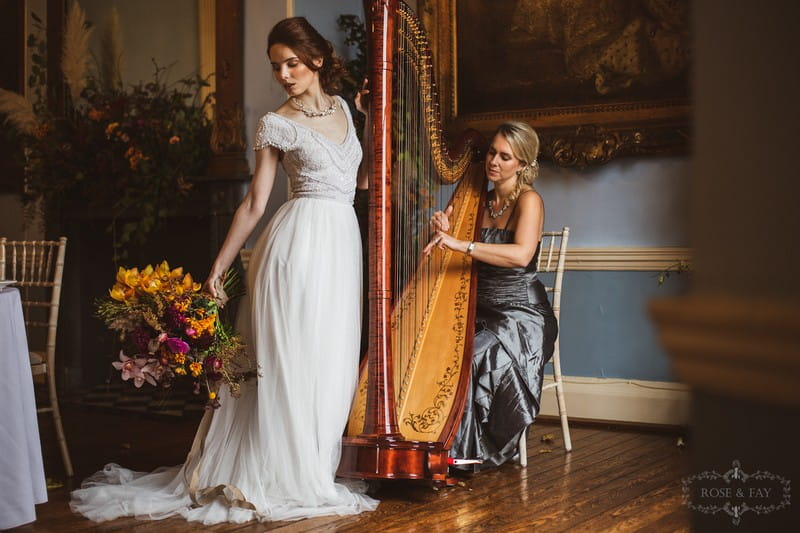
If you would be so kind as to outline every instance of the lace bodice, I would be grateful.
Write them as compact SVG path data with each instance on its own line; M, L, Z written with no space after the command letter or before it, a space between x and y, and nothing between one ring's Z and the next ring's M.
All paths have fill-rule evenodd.
M355 133L352 118L346 103L342 98L337 96L340 105L347 118L348 128L344 141L340 144L311 128L272 112L266 114L260 119L254 146L254 150L260 150L268 146L272 146L284 152L282 163L289 178L292 197L307 197L328 199L346 203L353 203L358 168L362 155L361 146Z

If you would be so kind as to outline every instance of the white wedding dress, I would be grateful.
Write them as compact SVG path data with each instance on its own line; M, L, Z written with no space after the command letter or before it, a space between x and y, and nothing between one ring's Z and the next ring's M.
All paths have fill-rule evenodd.
M128 515L152 520L177 515L206 524L258 520L287 520L334 514L344 515L374 510L379 502L363 494L365 484L335 480L343 433L357 381L361 319L361 239L352 203L361 150L346 103L339 98L341 109L347 114L348 134L341 144L307 127L270 112L261 119L254 149L272 146L283 151L283 164L290 179L293 198L278 210L253 249L247 280L248 295L241 300L238 328L259 363L259 377L242 385L241 398L232 398L226 386L220 393L221 408L206 415L185 464L145 473L133 472L112 463L83 482L82 488L72 493L71 510L98 522Z

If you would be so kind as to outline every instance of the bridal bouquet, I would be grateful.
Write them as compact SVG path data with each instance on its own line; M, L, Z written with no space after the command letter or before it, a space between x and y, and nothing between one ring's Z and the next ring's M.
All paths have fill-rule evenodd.
M109 297L97 302L97 313L110 329L119 333L122 346L118 361L112 363L125 381L132 379L137 388L146 383L154 386L169 387L176 376L190 376L195 379L195 389L198 393L202 382L208 393L208 407L218 408L217 390L222 383L229 385L233 396L238 396L241 382L256 374L256 364L248 358L241 339L219 317L220 304L209 294L202 292L189 273L184 273L182 268L171 269L166 260L155 268L148 264L143 270L119 268L114 286L109 290ZM222 289L227 292L235 289L236 277L228 275Z

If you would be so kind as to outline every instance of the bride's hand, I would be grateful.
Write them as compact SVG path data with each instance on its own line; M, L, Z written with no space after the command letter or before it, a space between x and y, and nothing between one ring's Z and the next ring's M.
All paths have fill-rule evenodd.
M227 296L223 288L223 277L217 274L211 273L202 288L213 297L222 308L227 301Z
M370 91L367 88L368 83L368 79L365 79L361 90L356 93L355 100L355 105L357 110L364 115L368 114L368 95Z

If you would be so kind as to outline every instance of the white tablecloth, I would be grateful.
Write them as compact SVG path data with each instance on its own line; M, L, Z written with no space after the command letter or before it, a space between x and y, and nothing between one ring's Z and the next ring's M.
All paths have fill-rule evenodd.
M6 529L31 522L36 519L35 504L47 502L47 495L31 370L29 360L25 328L19 291L13 287L0 290L0 376L2 380L0 407L0 529Z

